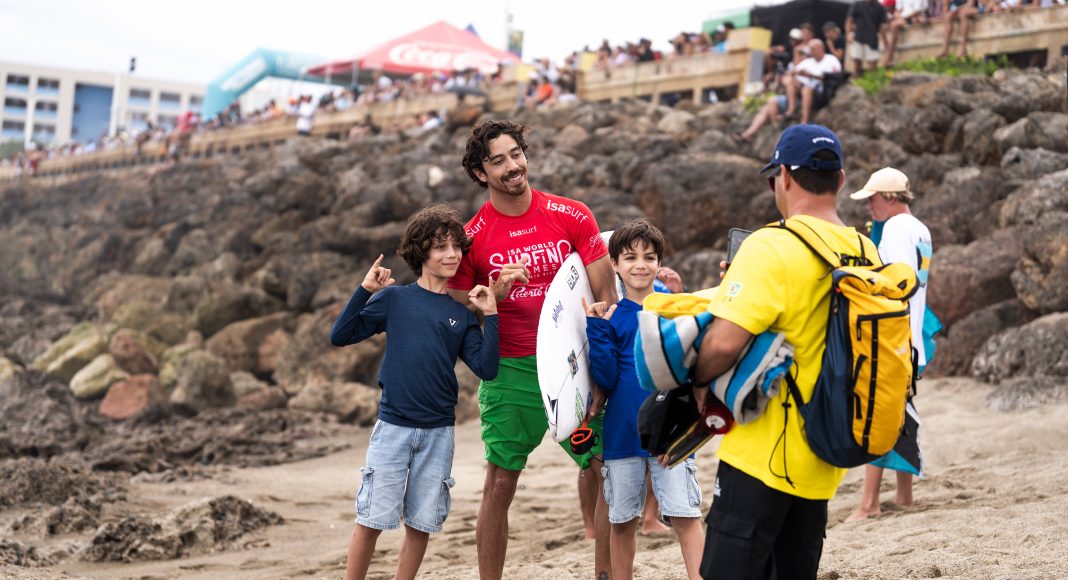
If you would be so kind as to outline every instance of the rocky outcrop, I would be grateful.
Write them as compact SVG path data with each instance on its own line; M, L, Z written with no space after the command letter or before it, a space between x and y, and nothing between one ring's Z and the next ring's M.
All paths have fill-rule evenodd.
M257 507L249 502L233 496L222 496L194 501L177 508L161 517L128 516L116 522L110 522L99 528L81 554L82 560L98 562L103 561L130 562L173 559L183 556L216 552L231 548L237 540L264 527L281 524L285 521L277 513Z
M67 389L75 375L106 353L129 375L155 375L172 409L207 410L239 404L244 409L325 408L327 399L349 400L354 388L322 385L373 385L384 348L382 335L343 349L328 344L331 323L370 263L381 252L401 285L415 279L394 254L410 213L432 202L447 202L468 217L488 198L485 190L472 183L457 165L475 109L416 139L386 134L347 143L305 138L237 157L192 160L146 175L89 175L57 185L31 180L0 187L0 356L10 361L3 374L44 371ZM837 199L841 217L859 228L869 219L864 205L848 198L876 169L890 165L906 171L917 195L912 211L931 228L935 246L928 300L948 328L928 373L965 373L985 341L1039 316L1067 311L1068 131L1064 75L1004 70L991 77L951 77L899 72L877 96L848 85L814 119L837 130L844 144L846 182ZM649 216L664 229L668 242L665 264L679 270L690 289L715 286L729 228L754 228L778 217L773 194L756 171L766 163L781 130L769 125L740 147L728 137L750 122L742 102L666 107L625 101L520 111L513 118L529 125L529 176L534 187L585 202L605 230L638 216ZM154 416L157 392L123 386L114 397L149 403L117 427ZM461 380L459 418L475 417L476 381ZM332 414L362 423L363 410Z

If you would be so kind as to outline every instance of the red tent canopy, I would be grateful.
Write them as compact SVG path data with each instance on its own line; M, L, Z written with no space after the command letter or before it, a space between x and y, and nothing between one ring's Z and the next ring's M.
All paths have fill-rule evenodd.
M318 76L328 76L348 73L358 69L380 69L386 72L402 74L427 73L437 71L447 72L472 68L477 68L492 73L500 62L517 60L513 54L492 47L470 32L456 28L444 21L440 21L386 43L357 58L334 61L316 65L307 70L307 74Z

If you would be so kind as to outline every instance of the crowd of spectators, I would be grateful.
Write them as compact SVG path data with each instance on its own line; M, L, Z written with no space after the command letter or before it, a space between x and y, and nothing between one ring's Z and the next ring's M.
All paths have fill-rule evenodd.
M800 23L789 32L787 44L772 46L765 58L764 90L771 96L746 131L733 135L736 141L745 142L762 126L770 122L807 122L815 111L828 102L835 86L844 81L846 69L855 74L880 66L892 66L902 32L911 24L944 22L944 35L939 57L949 56L954 28L959 27L961 37L955 56L965 58L972 20L985 14L1065 4L1068 0L854 0L842 27L834 21L825 22L818 31L812 23ZM24 151L0 160L0 166L15 166L20 174L32 174L43 160L132 147L140 155L177 159L187 148L193 133L282 120L294 122L299 135L310 134L316 114L343 111L355 106L383 103L451 92L460 96L481 95L502 81L504 69L487 75L476 69L395 77L375 71L367 82L351 88L337 88L318 97L299 95L283 101L271 100L256 110L244 112L237 101L210 119L200 119L195 113L183 113L173 127L152 125L126 129L85 144L74 142L41 146L33 143ZM621 66L726 52L727 38L734 25L727 21L712 32L680 32L668 40L669 50L656 50L649 38L614 45L606 39L596 48L573 52L558 65L547 59L534 60L525 79L517 79L516 107L539 108L577 100L577 77L583 68L601 72L608 79ZM387 130L411 133L431 129L443 123L444 111L428 111L413 115ZM348 132L350 138L384 131L368 114Z

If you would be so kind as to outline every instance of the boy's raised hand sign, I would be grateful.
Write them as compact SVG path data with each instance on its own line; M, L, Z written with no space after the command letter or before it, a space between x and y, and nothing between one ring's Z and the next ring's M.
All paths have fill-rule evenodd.
M371 267L361 284L363 288L369 292L374 293L395 283L395 281L391 276L391 269L382 267L381 263L384 257L381 253Z

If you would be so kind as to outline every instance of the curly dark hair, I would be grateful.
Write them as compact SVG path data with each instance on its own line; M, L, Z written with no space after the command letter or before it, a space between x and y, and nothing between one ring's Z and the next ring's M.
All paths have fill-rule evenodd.
M439 203L427 207L413 214L409 219L407 227L402 237L397 253L407 264L416 275L421 275L422 268L429 255L430 249L435 242L451 238L459 243L461 250L465 253L469 250L471 243L464 230L464 223L459 213L446 203Z
M465 153L461 161L462 165L471 179L481 187L486 188L487 184L478 178L474 171L485 172L483 162L488 159L489 142L503 135L511 136L526 155L528 147L525 136L529 131L529 127L506 120L485 120L475 125L466 143Z
M662 233L652 222L645 218L639 218L627 222L615 229L609 241L609 254L612 261L617 262L621 253L628 249L634 249L635 243L640 241L655 252L658 261L662 261L666 242Z

